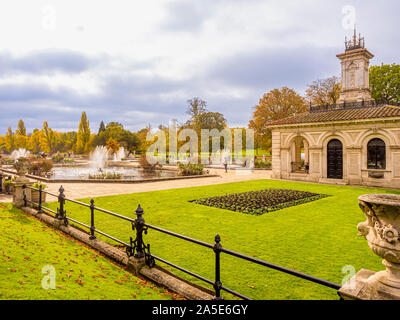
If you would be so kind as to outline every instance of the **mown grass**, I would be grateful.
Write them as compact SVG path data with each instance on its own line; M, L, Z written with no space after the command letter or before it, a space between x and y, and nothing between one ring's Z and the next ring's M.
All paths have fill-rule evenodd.
M174 297L170 293L134 276L95 252L87 248L61 233L43 224L39 221L17 209L12 209L11 205L0 203L0 300L19 299L112 299L138 299L142 300L159 299L170 299ZM55 289L43 289L42 284L43 278L49 273L42 273L43 268L48 265L55 267L56 285Z
M221 244L226 248L340 284L346 275L342 271L344 266L353 266L357 272L362 268L373 270L383 269L379 258L373 255L363 238L358 237L357 224L365 219L358 205L357 199L361 194L390 192L385 190L266 180L255 181L124 195L95 198L95 205L134 218L134 212L139 203L145 211L144 217L147 223L213 244L215 234L220 234L222 240ZM339 299L335 290L318 285L223 254L221 277L223 285L255 299ZM190 200L262 189L278 188L312 192L331 196L326 198L260 216L253 216L231 211L194 204ZM214 278L214 256L212 251L152 230L145 237L146 243L150 243L152 253L210 279ZM97 228L127 242L134 234L129 223L97 211L95 217ZM67 215L89 224L89 210L70 203L66 203ZM191 280L203 285L201 281L188 277ZM90 199L82 200L88 203Z

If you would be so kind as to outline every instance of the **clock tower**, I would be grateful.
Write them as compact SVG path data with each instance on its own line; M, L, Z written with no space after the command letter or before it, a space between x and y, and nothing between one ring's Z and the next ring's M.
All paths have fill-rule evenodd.
M347 41L347 37L345 43L345 52L336 56L341 60L341 75L342 89L338 103L341 104L345 103L368 102L375 100L371 96L371 92L369 86L369 61L375 56L365 48L365 39L360 35L357 37L356 29L355 28L353 39Z

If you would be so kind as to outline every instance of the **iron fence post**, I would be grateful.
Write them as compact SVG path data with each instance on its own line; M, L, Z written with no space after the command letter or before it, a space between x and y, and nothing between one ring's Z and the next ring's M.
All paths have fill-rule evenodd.
M215 253L215 282L213 288L214 286L215 294L215 300L223 300L220 293L221 292L222 284L220 278L220 255L222 247L220 243L221 239L218 233L215 237L215 244L213 248L213 249Z
M91 199L90 203L91 217L91 224L90 231L91 235L90 236L90 240L92 240L96 239L95 233L94 218L94 199Z
M143 217L144 212L140 205L139 205L136 210L135 212L137 216L137 217L134 222L134 224L136 231L136 251L134 255L135 258L143 258L145 255L143 249L143 233L145 225L145 221Z
M59 206L57 217L57 219L62 220L64 220L64 225L68 226L68 221L66 217L66 211L64 210L65 198L64 189L62 185L59 189L59 194L58 198Z
M39 190L39 200L38 209L38 213L42 213L42 186L40 183Z

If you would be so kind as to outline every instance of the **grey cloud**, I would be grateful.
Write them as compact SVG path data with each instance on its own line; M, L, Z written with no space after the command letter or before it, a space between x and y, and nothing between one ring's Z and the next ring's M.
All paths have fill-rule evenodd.
M16 57L4 52L0 54L0 76L4 76L10 73L30 73L39 74L56 72L71 73L79 73L90 69L96 66L100 63L104 63L107 58L103 56L101 60L98 58L91 58L77 52L66 50L47 50L45 51L34 52L21 57Z
M213 4L208 4L203 1L197 3L183 0L171 2L167 5L166 18L161 24L160 29L165 30L183 32L195 32L200 31L205 21L211 16Z
M90 57L72 50L46 50L17 57L4 53L0 54L0 78L15 73L39 74L56 72L69 74L89 71L101 84L99 94L79 92L63 87L53 89L44 84L29 83L0 85L0 134L4 134L9 124L15 128L19 119L24 119L28 128L40 127L45 119L55 129L77 129L81 112L86 111L93 130L97 130L100 121L119 121L132 130L138 130L150 122L154 127L160 123L167 124L172 118L185 121L186 100L198 95L207 101L210 110L223 113L232 125L247 125L252 109L264 93L274 88L289 86L302 94L307 84L316 79L340 74L340 65L335 55L343 50L344 34L350 35L352 30L344 30L341 25L341 6L349 4L356 5L358 29L366 36L367 46L376 56L372 64L399 62L400 43L397 39L398 13L400 9L400 1L373 2L369 1L351 1L325 2L310 0L301 5L290 2L281 5L292 11L293 21L284 21L279 28L267 28L264 35L259 39L260 43L282 43L282 48L256 50L250 47L244 53L240 42L244 35L240 33L241 20L234 21L238 30L238 51L224 53L205 64L198 64L197 73L185 81L156 76L142 76L148 71L152 74L154 61L138 61L106 56ZM204 0L198 3L183 1L174 1L168 5L167 17L160 26L159 32L173 34L181 32L197 33L208 19L212 19L215 8L234 1ZM320 47L310 46L313 36L320 36L324 31L328 40ZM222 21L222 28L229 28L231 21ZM246 93L240 95L230 94L236 90ZM122 70L115 69L112 65L124 66ZM258 0L246 0L249 6ZM114 64L108 63L114 58L120 63ZM245 17L246 23L251 21L251 17ZM278 6L280 1L270 1ZM297 39L305 40L301 43Z

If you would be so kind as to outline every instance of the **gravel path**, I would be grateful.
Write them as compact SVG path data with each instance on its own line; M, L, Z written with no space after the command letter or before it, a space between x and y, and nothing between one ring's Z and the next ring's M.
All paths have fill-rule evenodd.
M219 177L200 178L192 179L155 182L132 184L104 183L64 183L63 186L67 197L73 199L86 198L110 195L127 194L140 192L155 191L170 189L191 187L221 184L235 182L264 179L270 179L271 175L271 171L259 170L261 171L247 172L243 171L229 170L227 174L223 169L211 169L209 173L219 175ZM47 191L57 193L60 183L49 183ZM51 202L51 196L46 200Z

